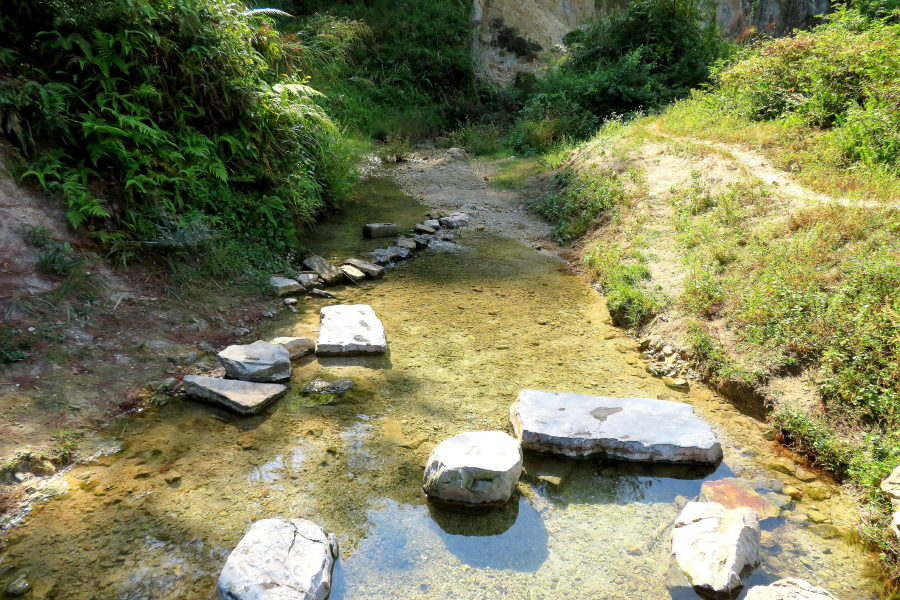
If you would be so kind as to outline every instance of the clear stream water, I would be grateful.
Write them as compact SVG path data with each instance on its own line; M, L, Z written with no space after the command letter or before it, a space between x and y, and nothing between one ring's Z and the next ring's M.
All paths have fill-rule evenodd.
M263 414L245 419L202 403L179 400L116 420L87 445L120 440L120 449L79 465L61 476L70 490L38 506L0 544L0 587L25 574L33 585L33 598L214 599L215 579L229 553L256 518L306 517L337 533L342 547L332 595L333 600L547 598L652 600L695 597L671 568L670 526L685 501L699 496L702 481L737 476L765 494L797 482L762 466L775 456L775 446L761 437L764 426L707 391L673 392L645 372L646 359L622 332L609 326L602 298L578 278L562 273L558 262L510 240L468 230L459 235L459 252L426 251L392 269L383 280L334 289L339 300L300 298L298 315L283 311L259 337L309 334L318 328L318 308L331 303L369 303L386 325L390 352L378 358L304 358L295 365L292 391ZM689 403L714 426L725 449L725 460L716 470L593 461L528 460L520 489L505 508L480 516L450 513L427 505L420 490L422 469L429 452L439 441L464 430L509 429L508 408L522 388L671 399ZM844 600L873 598L872 558L829 528L801 522L809 504L799 503L785 516L763 522L763 563L745 583L763 583L795 575L826 587ZM374 221L395 221L404 229L421 220L425 209L383 177L365 181L343 213L317 226L309 245L328 258L356 257L386 243L361 238L361 224ZM326 405L300 393L306 383L315 377L353 379L358 385ZM818 514L845 531L854 521L849 503L838 494L817 504Z

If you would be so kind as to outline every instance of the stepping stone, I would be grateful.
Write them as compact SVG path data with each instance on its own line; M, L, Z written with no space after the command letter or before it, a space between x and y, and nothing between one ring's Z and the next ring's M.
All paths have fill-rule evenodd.
M355 385L353 380L346 378L341 378L332 382L328 382L323 379L317 377L308 384L304 390L304 393L310 393L329 394L336 395L341 394Z
M348 259L344 261L344 265L350 265L362 271L368 278L375 279L382 278L385 272L384 267L376 265L372 263L358 259Z
M710 426L695 416L692 406L675 402L638 398L624 399L532 390L523 390L510 409L510 418L516 434L525 451L559 454L575 458L600 457L634 461L675 463L680 462L716 464L723 458L722 448Z
M400 259L400 255L395 248L388 248L386 249L378 249L371 252L369 254L374 257L374 262L379 265L388 265Z
M505 433L498 431L463 432L441 442L430 454L423 478L423 490L430 499L445 503L488 506L498 506L506 503L516 486L522 471L523 455L518 441Z
M438 219L430 219L424 221L423 225L432 229L437 230L441 229L441 225Z
M390 237L398 235L399 229L396 224L388 223L373 223L364 225L363 231L363 235L367 238L373 239L378 238Z
M408 238L404 237L400 237L397 242L397 246L411 251L416 250L418 246L415 240Z
M441 227L447 229L455 229L460 225L456 219L449 217L442 217L438 220Z
M772 501L762 496L747 483L734 478L728 478L720 480L704 482L701 487L702 498L707 502L712 502L720 504L727 509L743 507L751 508L757 513L759 520L778 517L781 511Z
M318 274L313 272L314 273L300 273L298 276L298 280L301 285L308 291L317 285L319 278Z
M258 341L248 345L231 345L218 354L219 361L223 366L229 378L243 381L262 382L275 382L290 379L291 373L290 353L283 346L264 341Z
M454 220L458 227L467 226L469 225L470 219L469 215L465 213L455 213L450 216L450 219Z
M412 240L416 243L417 249L422 249L427 248L433 236L422 234L412 236Z
M423 224L416 224L414 227L414 232L418 234L426 234L431 235L435 234L437 230L435 228L427 226Z
M339 269L331 263L320 256L314 255L304 260L302 265L316 272L318 276L324 281L326 285L335 285L343 282L343 275Z
M287 521L280 519L265 519L254 523L229 556L218 579L217 586L218 598L225 600L326 600L331 590L333 569L338 556L338 546L334 534L327 534L317 525L304 519L294 519Z
M382 354L388 351L384 326L370 305L340 305L324 307L320 310L321 325L315 354L321 356L329 356L355 354Z
M284 296L299 293L305 293L305 289L302 284L295 280L282 277L274 276L270 278L269 283L274 289L277 296Z
M315 340L308 337L280 337L271 340L271 344L277 344L283 346L288 352L291 359L296 359L311 353L315 351Z
M353 283L356 283L364 279L365 279L366 275L361 270L354 266L349 264L345 264L340 267L340 269L346 279Z
M283 395L288 389L285 385L268 383L256 383L231 379L222 379L197 375L186 375L183 380L184 391L189 396L218 404L244 415L255 414L276 399Z
M745 600L837 600L828 590L815 586L804 580L793 578L786 578L765 586L754 586L746 593Z
M756 512L749 508L726 509L720 504L708 502L688 502L675 522L672 537L672 550L676 563L698 594L704 597L733 597L742 586L741 573L756 566L759 561L759 549L761 534Z
M314 288L310 292L310 294L316 296L326 298L333 299L337 297L333 294L321 289Z

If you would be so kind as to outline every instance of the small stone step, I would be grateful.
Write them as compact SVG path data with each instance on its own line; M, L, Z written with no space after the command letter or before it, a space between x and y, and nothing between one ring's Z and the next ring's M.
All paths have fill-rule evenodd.
M372 223L364 225L363 231L363 235L367 238L373 239L378 238L390 237L398 235L399 229L396 224L388 223Z
M516 486L522 471L523 456L519 441L500 431L478 431L458 434L440 443L429 456L423 479L423 490L430 499L455 504L498 506L506 503Z
M320 256L314 255L304 260L303 265L316 272L319 277L324 281L326 285L335 285L343 282L343 275L339 269L331 263Z
M218 354L219 361L223 366L229 378L243 381L262 382L275 382L290 379L291 371L290 354L283 346L264 341L259 341L246 345L231 345Z
M427 226L423 224L416 224L414 227L414 232L418 234L426 234L431 235L435 234L437 230L434 228Z
M244 415L257 413L270 403L284 394L288 390L285 385L269 383L257 383L228 379L222 379L196 375L189 375L184 377L183 382L184 391L189 396L218 404Z
M385 272L384 267L359 259L348 259L344 261L344 265L350 265L362 271L368 278L377 279L382 278Z
M323 356L363 354L384 354L387 350L387 345L384 326L370 305L340 305L324 307L320 310L321 325L316 350L316 355Z
M301 294L305 293L305 289L302 284L295 280L287 278L275 276L272 276L269 281L275 292L278 297L294 294Z
M436 231L441 229L441 225L438 219L429 219L424 221L424 225Z
M404 248L411 251L416 250L418 246L415 240L408 238L404 237L400 237L397 241L397 247Z
M460 225L456 219L449 217L442 217L438 220L441 227L447 229L455 229Z
M271 340L271 344L277 344L283 346L288 352L291 359L296 359L311 353L315 351L315 340L308 337L280 337Z
M367 276L361 270L354 266L349 264L345 264L340 267L340 269L344 276L347 280L353 283L357 283L362 280Z

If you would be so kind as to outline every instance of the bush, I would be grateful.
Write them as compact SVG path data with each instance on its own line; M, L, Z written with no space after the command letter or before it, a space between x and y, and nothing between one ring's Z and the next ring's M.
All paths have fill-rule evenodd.
M69 219L74 227L130 239L154 240L159 214L173 215L178 221L202 221L210 230L255 241L282 253L297 243L295 221L308 221L346 192L351 176L340 134L318 103L322 95L309 86L304 72L306 49L296 38L275 32L267 15L221 0L105 0L87 3L70 0L0 0L0 65L9 76L0 81L0 119L25 160L19 174L67 201Z
M468 122L451 132L449 137L453 145L462 149L474 156L489 154L498 151L501 147L501 132L499 127L492 123L483 124Z

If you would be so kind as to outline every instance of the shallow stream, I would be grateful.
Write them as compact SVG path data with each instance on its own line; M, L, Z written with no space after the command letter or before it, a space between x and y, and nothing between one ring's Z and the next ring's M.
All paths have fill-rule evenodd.
M390 354L376 358L304 358L296 364L290 394L261 415L245 419L205 404L180 400L117 420L86 445L114 443L112 450L61 475L70 490L38 506L0 545L0 590L23 573L32 584L32 598L213 599L218 570L253 520L275 516L308 518L339 535L342 556L335 573L333 600L549 598L653 600L696 597L670 569L670 528L683 503L698 496L703 481L737 476L763 493L780 492L785 484L803 484L762 466L776 458L776 447L761 436L764 426L707 391L675 392L648 374L635 342L609 324L602 298L581 280L560 271L561 263L518 243L469 228L456 240L463 248L454 252L426 251L391 269L383 280L333 289L339 300L301 297L298 315L282 311L262 337L310 334L318 328L318 308L333 303L369 303L386 325ZM428 506L419 488L427 454L438 442L460 431L509 428L508 407L522 388L671 399L689 403L712 424L725 448L725 461L716 469L657 467L599 461L564 462L529 459L518 493L505 508L484 516L454 514ZM842 600L872 598L871 558L839 535L854 522L849 502L834 490L832 498L816 503L815 525L806 517L810 503L790 504L787 515L763 521L763 563L746 582L752 585L794 575L830 589ZM383 177L364 181L344 213L319 225L309 246L328 258L357 256L388 244L360 237L363 222L392 221L404 229L421 220L425 209ZM299 392L315 376L353 379L357 385L327 405Z

